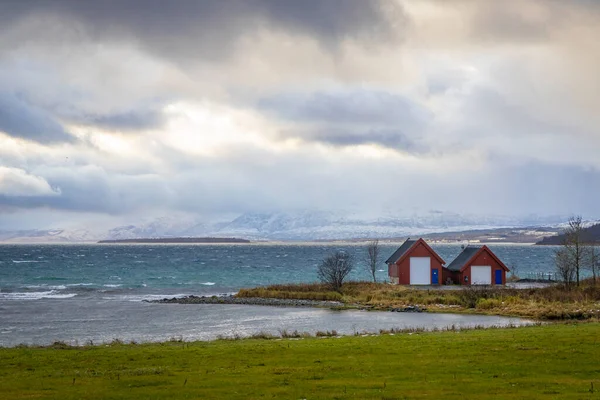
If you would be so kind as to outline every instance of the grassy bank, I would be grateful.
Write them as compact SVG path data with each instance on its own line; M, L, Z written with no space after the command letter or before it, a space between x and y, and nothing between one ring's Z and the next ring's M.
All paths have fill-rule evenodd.
M250 398L329 399L361 398L365 399L474 398L479 399L492 398L521 399L525 398L600 399L600 323L572 325L563 324L521 328L357 337L289 340L251 340L131 345L114 344L109 346L74 348L24 348L0 349L0 395L7 399L192 399L199 398L246 399Z
M554 286L542 288L518 289L487 287L471 287L459 290L443 290L437 289L425 290L383 283L351 282L345 283L340 293L332 292L327 286L320 284L300 284L274 285L266 287L239 290L238 296L245 297L287 298L321 300L335 300L344 302L348 306L355 306L379 309L388 309L416 305L425 307L432 311L472 312L533 318L544 320L595 319L600 317L600 285L596 286L587 281L579 287L567 290L561 286Z

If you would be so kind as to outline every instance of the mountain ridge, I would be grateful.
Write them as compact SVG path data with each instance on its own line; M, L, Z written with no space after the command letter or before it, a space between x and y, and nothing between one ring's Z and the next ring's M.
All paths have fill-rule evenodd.
M557 235L558 229L544 230L545 228L562 225L567 218L530 216L525 218L490 216L463 215L455 213L432 212L419 215L415 214L395 217L391 216L368 218L345 212L302 211L291 213L245 213L229 220L210 223L191 217L181 217L175 218L161 217L135 224L125 224L102 230L80 229L57 229L8 231L0 232L0 242L47 242L51 243L72 242L94 242L102 240L122 240L146 238L199 237L233 237L251 240L300 241L368 239L372 238L389 239L418 235L423 236L448 233L475 232L472 236L493 237L493 231L498 231L506 241L508 237L531 237L533 243L538 234ZM511 229L521 230L522 232L509 233Z

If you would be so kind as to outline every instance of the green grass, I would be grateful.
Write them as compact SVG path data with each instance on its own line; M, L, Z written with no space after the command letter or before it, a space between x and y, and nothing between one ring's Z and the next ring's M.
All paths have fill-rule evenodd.
M22 348L0 349L0 399L254 399L267 398L290 399L441 399L492 399L600 399L600 323L575 324L563 324L521 328L356 337L270 340L249 339L245 340L186 343L170 342L159 344L128 345L118 344L79 348ZM596 390L590 391L592 382Z

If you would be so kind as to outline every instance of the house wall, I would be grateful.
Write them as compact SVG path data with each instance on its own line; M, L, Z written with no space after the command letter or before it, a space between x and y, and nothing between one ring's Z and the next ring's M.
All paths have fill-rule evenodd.
M398 276L398 269L396 264L390 264L392 263L388 264L388 276L391 278L397 278Z
M491 279L492 285L495 285L495 276L496 270L502 270L502 285L506 284L506 272L498 262L490 255L488 250L485 249L459 273L457 277L462 285L471 285L471 266L491 266ZM465 281L465 276L468 276L468 281Z
M438 271L439 284L444 283L443 276L442 265L432 252L421 243L418 243L415 248L412 249L400 263L393 265L394 273L397 275L389 275L398 278L398 284L406 285L410 285L410 257L430 257L431 261L431 270L437 269Z
M446 283L454 284L458 284L459 282L459 277L458 272L448 270L447 268L443 268L442 274L443 278L442 284L448 284Z

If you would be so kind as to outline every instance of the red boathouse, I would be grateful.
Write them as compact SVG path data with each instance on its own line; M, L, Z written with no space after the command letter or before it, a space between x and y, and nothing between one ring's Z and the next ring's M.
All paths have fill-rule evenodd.
M509 270L506 266L486 245L481 246L467 246L463 250L444 270L443 275L444 282L448 281L448 277L454 284L469 285L504 285L506 282L506 274Z
M407 240L385 261L388 266L388 273L391 283L396 284L409 285L438 285L442 283L442 266L446 262L421 238L417 240Z

